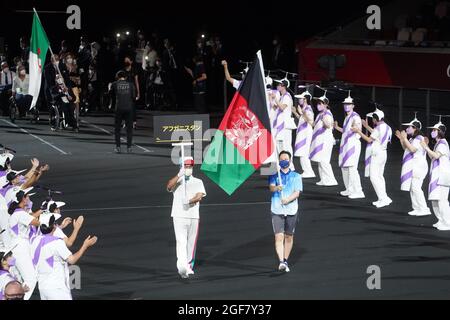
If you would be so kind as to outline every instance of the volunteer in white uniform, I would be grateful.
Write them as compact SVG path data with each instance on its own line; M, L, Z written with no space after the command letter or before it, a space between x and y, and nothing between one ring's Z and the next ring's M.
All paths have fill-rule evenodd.
M293 154L292 139L292 130L296 130L297 126L292 116L293 102L291 95L287 90L289 83L286 79L274 81L277 82L277 93L271 93L270 97L272 104L272 108L275 112L275 118L272 125L272 135L274 135L278 152L287 151L292 155ZM294 165L291 160L290 169L294 171Z
M432 226L444 232L450 230L450 207L448 199L450 183L450 163L449 158L450 154L449 145L445 137L446 127L440 122L432 127L431 137L435 140L435 145L433 151L429 148L427 143L423 140L421 144L428 154L432 161L430 171L430 179L428 193L428 200L431 200L433 210L438 222Z
M329 100L326 96L326 91L323 96L318 98L314 98L317 102L318 114L315 119L311 145L310 154L310 160L318 163L320 181L315 184L323 186L334 186L338 185L333 172L330 162L332 150L335 143L335 140L332 133L334 120L332 114L329 109Z
M9 217L8 212L8 208L7 203L5 198L8 183L7 176L11 169L10 164L15 155L4 149L0 152L0 247L8 247L10 243L9 240L9 234L7 231L7 225ZM3 187L6 186L6 188Z
M314 113L311 106L311 100L312 96L307 90L303 93L294 97L298 99L299 106L298 104L297 109L293 108L292 111L299 120L296 135L296 139L294 147L294 156L300 158L300 164L303 170L302 178L315 178L315 174L312 168L309 156L313 132L314 117Z
M401 174L401 190L410 192L413 211L408 212L409 215L416 216L432 215L427 205L422 188L423 183L428 171L428 165L426 157L426 152L420 142L424 139L420 131L422 126L419 120L415 118L411 122L402 124L407 127L405 131L396 131L394 135L399 139L402 146L405 151L403 156Z
M12 244L17 242L17 246L12 250L13 254L16 259L16 267L25 284L30 290L25 295L25 300L28 300L31 296L37 283L36 271L32 263L30 239L33 233L32 227L39 227L39 217L42 212L42 210L33 213L30 209L30 196L34 194L29 193L32 188L19 191L16 196L16 201L9 206L8 213L10 214L9 223L9 231Z
M372 118L375 128L371 128L365 120L361 122L364 127L370 134L370 136L365 135L360 129L356 127L352 128L353 132L358 134L367 142L365 162L365 176L369 177L378 199L378 201L371 203L378 208L381 208L389 205L393 202L388 196L386 192L386 185L384 177L384 171L387 158L387 145L391 140L392 134L392 130L384 121L384 114L382 110L377 109L372 113L370 113L366 116Z
M335 125L335 129L342 133L341 141L339 151L339 166L341 167L345 190L339 193L343 196L349 197L351 199L357 199L366 198L362 190L360 175L358 171L358 166L361 150L361 144L360 140L361 136L356 133L351 129L355 127L361 131L362 125L361 117L354 110L354 102L349 92L348 97L343 102L344 110L346 115L342 129L338 124L336 120Z
M71 290L70 289L69 264L75 264L81 258L88 248L94 245L97 241L97 237L88 236L85 240L79 251L74 254L68 249L64 241L54 235L57 228L54 215L45 215L41 220L40 230L42 235L38 236L33 242L32 248L33 260L33 264L35 265L38 279L38 284L41 300L72 300Z
M194 161L191 157L184 158L184 168L182 167L177 175L170 179L167 184L167 190L173 193L172 215L176 241L177 267L179 275L183 278L188 278L190 274L194 274L193 270L195 259L196 244L198 236L199 222L199 213L200 201L206 196L206 192L202 180L196 178L192 175L193 171Z
M44 211L41 215L41 219L48 220L48 216L55 215L56 224L55 222L56 229L54 233L54 236L63 240L68 248L71 248L73 244L76 240L79 232L84 222L84 217L80 215L77 219L73 220L69 217L64 218L61 224L57 224L58 220L62 217L61 212L61 208L66 204L63 202L58 202L52 200L43 202L41 209ZM73 231L69 237L65 234L63 230L73 222Z

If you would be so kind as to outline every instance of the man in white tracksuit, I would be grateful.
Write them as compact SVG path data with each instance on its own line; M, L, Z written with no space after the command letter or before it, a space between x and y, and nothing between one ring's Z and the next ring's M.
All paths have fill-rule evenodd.
M432 151L424 140L421 142L422 146L428 154L432 161L430 171L430 179L428 193L428 200L431 200L433 210L438 221L437 223L433 225L436 228L441 231L446 231L450 230L450 207L448 198L450 186L450 162L449 158L450 154L449 144L445 138L446 127L440 122L432 127L431 137L435 140L435 145Z
M345 190L340 193L343 196L349 197L351 199L355 199L366 198L362 190L360 176L358 170L358 166L361 150L361 144L360 140L361 136L356 133L351 129L355 127L361 130L362 126L362 122L359 114L354 111L354 102L349 91L349 96L343 101L344 109L346 116L344 121L343 128L339 127L337 122L335 122L335 129L343 134L342 135L339 152L339 166L341 167Z
M310 160L318 163L320 181L315 184L323 186L334 186L338 185L333 172L330 162L332 150L335 143L335 140L332 133L334 120L333 115L329 109L329 100L326 96L326 91L323 96L318 98L313 98L318 101L317 104L318 114L315 119L311 145L310 152Z
M410 215L415 216L432 215L427 205L422 187L423 183L428 171L428 165L426 157L426 152L421 143L424 138L420 131L422 127L420 121L415 118L411 122L402 124L406 127L406 131L396 131L395 135L399 139L404 151L402 162L401 177L401 191L408 191L410 194L413 210L407 213Z
M352 128L353 132L358 134L367 142L365 162L365 176L369 177L378 199L378 201L371 203L378 208L381 208L389 205L393 202L388 196L386 192L386 185L384 177L384 171L387 158L387 145L391 140L392 134L392 130L384 121L384 113L377 108L374 112L368 114L367 117L372 118L375 127L371 129L366 120L362 122L364 128L368 130L370 136L365 135L360 128L356 127Z
M199 213L200 201L206 196L206 192L202 180L196 178L192 175L193 171L194 161L191 157L184 158L184 164L177 175L170 179L167 184L167 190L173 193L173 200L171 216L172 216L176 240L177 266L178 272L181 277L185 279L194 273L193 269L195 261L196 243L198 238L199 222Z
M295 107L291 110L298 119L299 119L294 148L294 156L300 158L300 163L303 170L302 174L302 178L315 178L315 174L312 168L309 156L313 132L314 117L314 113L310 104L312 96L307 90L303 93L294 97L298 99L299 104L296 111Z
M292 139L292 130L298 129L292 117L293 100L290 94L287 90L289 84L287 80L275 80L278 84L276 93L271 93L270 97L272 102L272 108L275 112L274 120L272 124L272 134L274 135L277 145L276 147L278 151L288 151L291 155L293 154ZM290 169L294 171L294 165L291 160Z
M33 264L36 268L39 289L41 300L72 300L70 285L69 264L75 264L81 258L88 248L94 245L97 241L97 237L88 236L85 240L80 250L74 254L68 249L63 239L54 235L57 228L55 222L56 218L53 214L40 216L40 227L41 235L36 237L33 241L31 250L33 259Z

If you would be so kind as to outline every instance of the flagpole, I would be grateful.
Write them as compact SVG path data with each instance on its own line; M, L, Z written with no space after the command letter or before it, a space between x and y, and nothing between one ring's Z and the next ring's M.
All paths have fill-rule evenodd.
M269 106L269 102L268 98L267 89L265 85L265 79L264 68L262 59L261 50L258 50L257 55L260 65L261 73L263 81L265 94L266 106ZM275 137L271 134L272 139L274 144L276 153L275 156L277 171L279 182L282 187L283 185L281 177L279 161L278 150L278 146L276 142ZM272 130L272 125L270 122L270 118L268 113L269 120L269 124ZM284 196L283 189L282 188L281 193L282 199Z
M56 65L57 72L60 76L61 78L65 88L68 89L64 81L64 79L59 68L59 64ZM49 48L50 54L51 52L51 59L52 59L54 54L49 41L48 37L47 37ZM39 17L38 13L34 7L33 6L33 10L36 15L37 19L38 19L40 24L42 25L42 23ZM67 94L68 95L69 95L68 91Z

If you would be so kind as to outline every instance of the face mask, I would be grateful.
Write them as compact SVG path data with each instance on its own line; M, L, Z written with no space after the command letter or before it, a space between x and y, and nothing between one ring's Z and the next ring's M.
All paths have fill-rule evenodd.
M9 68L5 68L3 69L4 73L8 73L9 72Z
M353 108L349 105L344 105L344 111L347 113L351 111L352 109Z
M25 76L26 75L26 71L25 70L21 70L20 73L20 75Z
M436 131L432 131L431 133L431 137L434 139L436 139L438 135L438 132Z
M10 258L9 258L7 262L9 267L14 267L16 264L16 258L12 257Z
M129 61L125 61L124 65L125 63L125 66L130 66L131 64L131 62Z
M186 168L185 171L185 176L190 177L192 175L193 171L193 169L191 168Z
M277 40L273 40L272 44L273 42L273 45L277 45L278 43L278 41Z
M409 127L406 129L406 133L411 136L413 135L415 130L414 129L413 127Z
M281 168L284 169L288 168L290 164L290 161L288 160L281 160L279 163Z
M323 104L319 104L318 106L317 104L317 108L319 112L322 112L325 108Z
M72 64L73 63L73 59L71 58L69 58L65 61L69 64Z

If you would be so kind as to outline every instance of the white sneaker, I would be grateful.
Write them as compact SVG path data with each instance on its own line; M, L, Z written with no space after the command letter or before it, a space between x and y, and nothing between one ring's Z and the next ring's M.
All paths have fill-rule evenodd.
M322 181L320 181L316 183L316 185L321 186L323 186L324 185Z
M315 172L304 172L302 175L302 177L303 179L314 178L316 177L314 173Z
M325 186L336 186L339 184L337 182L333 182L333 183L322 184Z
M284 262L280 262L278 269L280 271L285 271L287 266L286 265Z
M185 279L189 278L189 276L188 271L186 267L182 267L178 272L181 277L181 278Z
M450 226L447 225L443 223L441 225L437 227L438 230L443 231L448 231L450 230Z
M290 272L290 267L289 269L288 264L289 263L285 262L285 271L286 273Z
M377 208L381 208L387 206L389 206L392 202L392 201L389 197L389 199L382 200L377 203L376 206Z
M444 224L440 221L436 222L438 223L433 224L433 227L439 229L439 227L440 227Z
M408 215L415 216L417 216L418 212L419 211L414 210L409 212L408 211Z
M194 275L195 274L193 270L189 267L188 266L187 273L185 274L190 275Z
M365 198L365 196L363 192L361 192L354 194L350 194L348 197L351 199L361 199Z
M424 212L420 212L416 213L416 216L424 216L431 215L431 212L430 211L426 211Z
M346 197L350 195L349 191L347 190L343 190L345 191L341 191L340 194L341 196L345 196Z
M372 205L377 206L380 202L380 200L374 202L372 202Z

